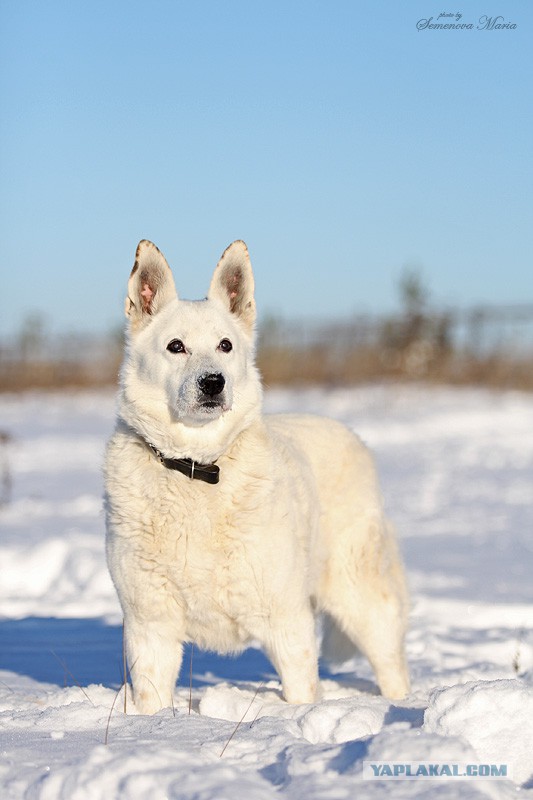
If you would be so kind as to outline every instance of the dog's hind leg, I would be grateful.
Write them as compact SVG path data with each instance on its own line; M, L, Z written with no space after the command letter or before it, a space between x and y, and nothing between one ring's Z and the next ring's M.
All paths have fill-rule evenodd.
M125 637L127 657L133 688L133 695L136 708L141 714L152 714L163 708L173 706L174 689L181 665L182 655L182 643L175 630L166 623L147 621L140 622L134 618L125 618Z
M347 610L345 606L335 606L331 604L328 609L340 629L354 644L353 652L360 651L367 657L374 671L378 685L383 695L391 699L401 699L408 694L410 686L407 666L404 649L405 622L394 598L385 598L381 595L370 592L353 591L352 596L352 608ZM333 655L330 651L329 658Z
M345 645L347 637L353 642L356 648L366 655L373 669L382 694L392 699L399 699L407 695L410 687L408 671L404 649L404 640L407 623L408 602L403 569L394 542L381 527L381 523L373 523L373 535L369 536L366 548L359 552L357 558L342 558L342 553L330 559L327 576L322 584L319 601L322 608L329 613L344 636L339 637Z

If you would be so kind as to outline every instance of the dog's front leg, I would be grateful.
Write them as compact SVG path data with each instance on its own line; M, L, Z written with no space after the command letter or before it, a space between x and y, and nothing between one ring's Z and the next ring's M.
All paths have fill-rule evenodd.
M165 707L173 707L175 686L182 660L182 641L175 628L164 621L140 621L131 616L125 619L125 636L127 657L133 688L133 695L136 708L140 714L153 714Z
M297 704L313 703L317 700L318 688L318 654L313 615L310 609L305 608L297 612L291 609L290 617L285 608L282 614L271 617L268 634L264 640L266 650L281 679L284 697L287 702Z

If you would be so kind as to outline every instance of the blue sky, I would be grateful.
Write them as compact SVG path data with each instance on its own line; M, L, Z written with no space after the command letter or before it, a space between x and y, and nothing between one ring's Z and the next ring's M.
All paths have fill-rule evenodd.
M182 297L204 297L216 260L235 237L247 240L256 274L258 302L262 314L314 318L397 308L397 283L405 264L421 268L435 304L507 303L533 301L532 240L533 3L489 0L454 6L435 2L260 1L102 0L0 0L0 100L0 223L3 295L0 337L16 332L29 313L39 312L53 331L105 331L122 323L123 296L138 239L151 238L167 255ZM459 12L476 26L481 15L499 16L518 26L510 30L417 30L418 19L437 18L441 12Z

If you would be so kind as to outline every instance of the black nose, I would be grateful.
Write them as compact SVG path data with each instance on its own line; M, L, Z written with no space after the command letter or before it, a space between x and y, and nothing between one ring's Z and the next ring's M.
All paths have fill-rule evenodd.
M223 375L218 373L219 374L206 374L198 379L198 385L202 393L210 397L220 394L224 388L225 382Z

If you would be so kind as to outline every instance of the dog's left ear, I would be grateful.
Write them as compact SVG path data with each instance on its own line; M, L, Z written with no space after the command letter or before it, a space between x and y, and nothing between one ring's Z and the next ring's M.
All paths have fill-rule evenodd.
M240 240L236 240L226 249L216 267L211 283L208 295L209 299L218 299L233 314L240 318L251 334L255 323L256 311L254 296L254 279L250 260L246 244Z

